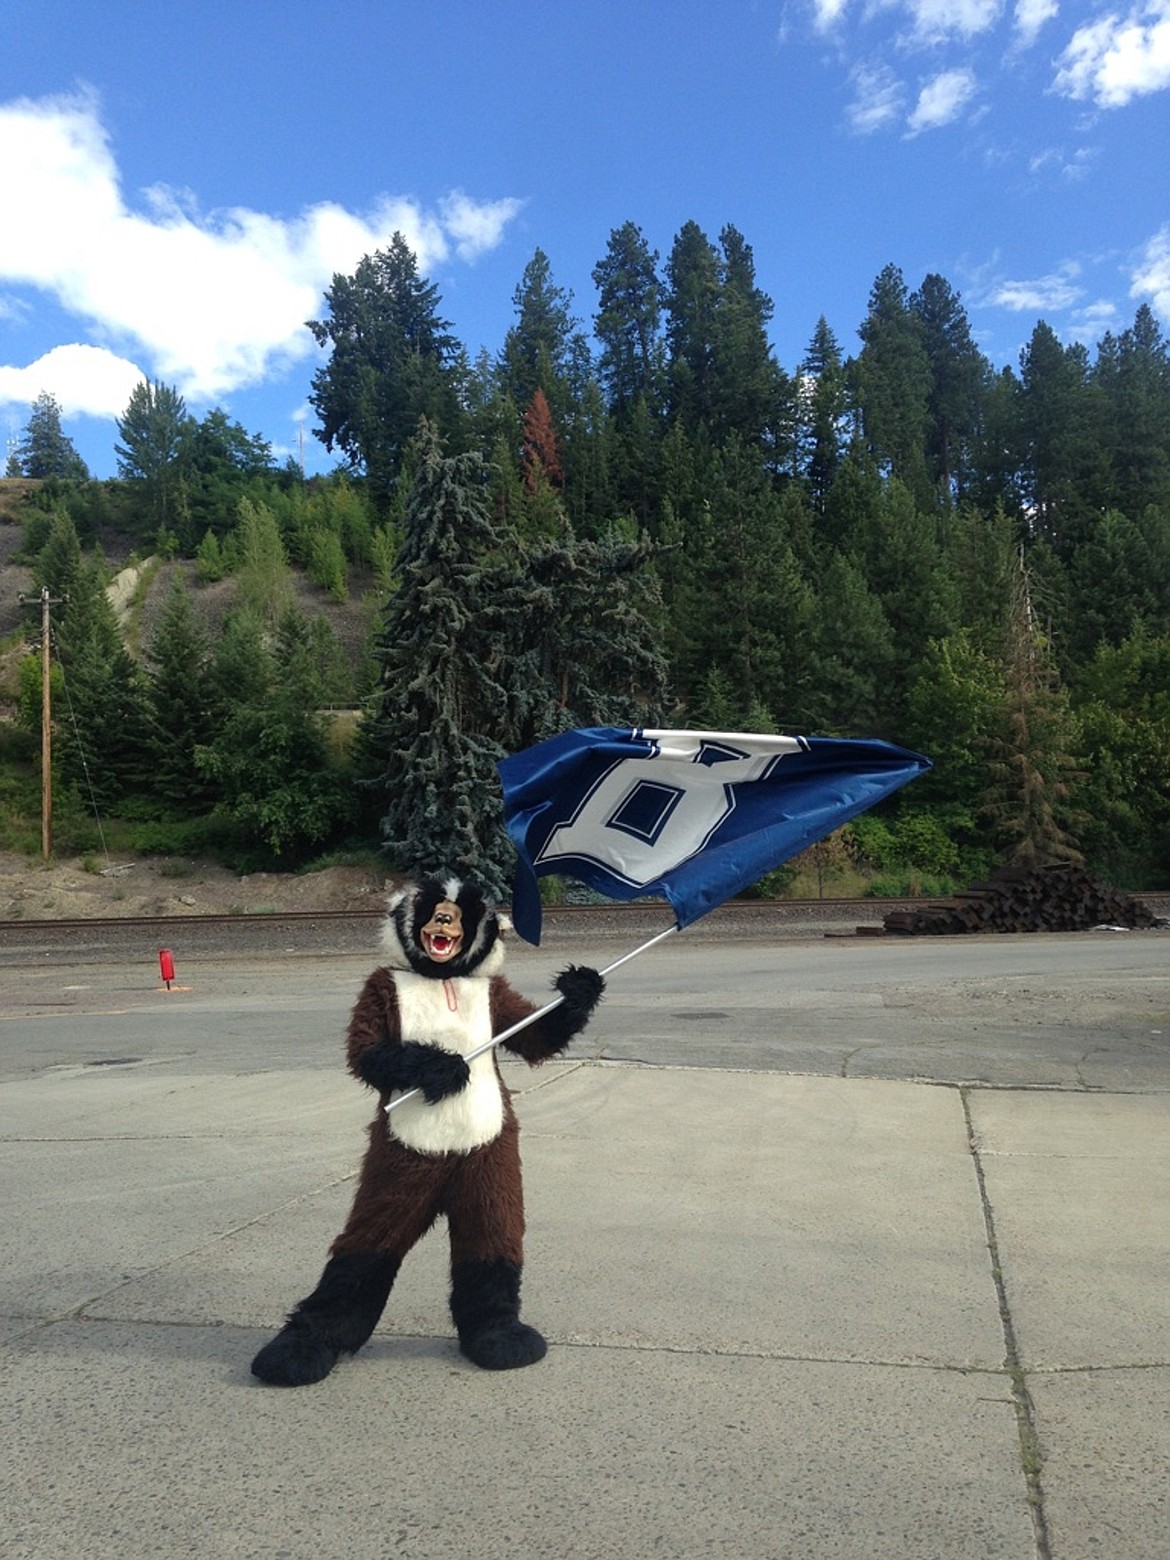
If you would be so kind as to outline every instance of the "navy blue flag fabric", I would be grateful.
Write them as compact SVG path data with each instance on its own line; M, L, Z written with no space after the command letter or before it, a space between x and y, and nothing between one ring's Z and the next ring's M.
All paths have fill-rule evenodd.
M505 822L518 853L512 909L515 928L528 942L539 943L542 928L538 877L555 874L576 878L607 897L622 901L655 895L667 898L683 928L931 767L929 759L883 741L601 727L568 731L500 762Z

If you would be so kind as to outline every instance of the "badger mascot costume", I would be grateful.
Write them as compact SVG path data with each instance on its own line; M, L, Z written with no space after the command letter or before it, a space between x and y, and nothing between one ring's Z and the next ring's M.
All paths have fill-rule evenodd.
M524 1216L517 1120L492 1049L468 1064L465 1054L536 1011L500 974L504 956L499 917L491 901L475 886L454 878L409 884L392 896L383 935L385 963L368 978L356 1002L348 1028L347 1055L350 1071L381 1095L349 1218L334 1242L319 1284L251 1363L254 1375L273 1385L302 1386L324 1379L342 1353L355 1353L368 1339L380 1318L401 1262L442 1213L448 1221L451 1258L451 1309L462 1352L476 1365L497 1370L530 1365L543 1357L547 1345L539 1332L519 1320ZM554 979L562 1002L505 1044L532 1065L556 1054L583 1028L605 989L602 977L591 968L569 966ZM422 1093L388 1114L383 1108L397 1092L418 1089Z

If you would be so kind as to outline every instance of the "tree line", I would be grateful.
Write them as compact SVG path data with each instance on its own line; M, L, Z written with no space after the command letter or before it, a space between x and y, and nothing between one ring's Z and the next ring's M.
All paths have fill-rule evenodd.
M143 382L119 422L119 484L90 484L59 468L37 521L95 540L112 516L157 551L193 559L202 580L233 574L238 602L218 643L185 651L188 677L201 668L221 693L187 690L183 702L208 722L176 769L200 775L200 817L214 811L279 854L297 853L351 830L379 832L394 861L427 868L454 859L506 884L493 769L496 757L572 724L635 723L884 736L931 755L933 774L851 830L850 843L873 867L973 879L1005 860L1081 859L1131 888L1166 882L1170 840L1170 354L1151 309L1090 351L1037 322L1016 366L996 370L977 347L959 295L937 274L911 289L893 264L877 275L850 355L822 317L799 364L784 369L768 341L774 303L758 288L751 245L730 225L714 240L688 222L663 261L630 222L615 230L592 274L597 294L588 332L540 249L523 272L502 347L471 361L402 237L333 281L310 328L325 354L308 397L338 470L308 484L219 411L196 423L170 387ZM265 598L291 561L336 601L361 580L378 605L362 664L326 645L321 626ZM308 669L335 668L334 693L364 710L344 763L330 749L320 690L297 684L298 654ZM320 742L272 713L284 693ZM159 787L126 776L114 783L141 806ZM166 653L160 642L133 674L156 678ZM256 760L284 721L268 781Z

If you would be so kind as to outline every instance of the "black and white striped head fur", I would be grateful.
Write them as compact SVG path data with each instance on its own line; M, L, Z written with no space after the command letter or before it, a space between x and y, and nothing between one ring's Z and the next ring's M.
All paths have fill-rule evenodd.
M389 915L382 932L382 946L389 966L410 970L421 976L438 980L478 975L485 977L497 973L504 961L504 946L499 933L510 924L497 910L492 900L476 885L452 876L405 884L389 897Z

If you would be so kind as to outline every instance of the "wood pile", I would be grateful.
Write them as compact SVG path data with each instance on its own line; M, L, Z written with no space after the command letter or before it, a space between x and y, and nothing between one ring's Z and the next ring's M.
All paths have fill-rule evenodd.
M949 902L888 912L883 921L884 932L908 935L951 934L970 932L1061 932L1087 930L1099 925L1144 929L1167 924L1142 903L1074 865L1063 863L1033 869L1005 868L985 883L972 885Z

